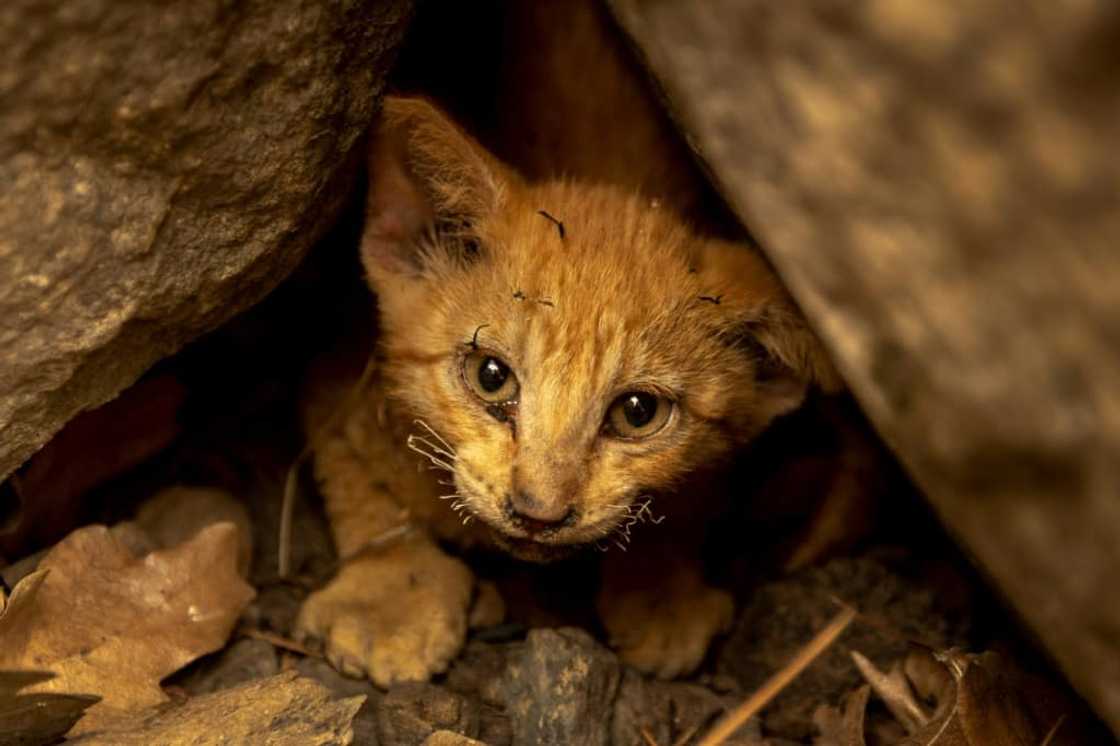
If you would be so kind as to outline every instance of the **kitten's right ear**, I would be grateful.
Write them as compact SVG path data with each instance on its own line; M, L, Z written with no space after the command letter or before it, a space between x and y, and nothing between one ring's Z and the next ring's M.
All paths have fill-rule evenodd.
M505 168L429 102L416 98L385 97L380 122L374 127L369 158L369 187L361 249L363 264L372 279L395 275L417 275L422 271L427 252L434 248L424 244L425 232L446 230L457 238L444 248L460 245L476 220L499 208L509 175Z

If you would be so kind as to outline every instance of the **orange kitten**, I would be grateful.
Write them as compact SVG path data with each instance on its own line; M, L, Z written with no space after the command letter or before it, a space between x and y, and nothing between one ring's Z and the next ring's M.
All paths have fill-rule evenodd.
M669 207L633 189L563 180L527 180L492 156L430 104L420 99L389 98L371 147L369 192L361 255L379 306L380 326L374 376L335 423L327 415L348 390L344 379L321 378L310 404L315 464L343 564L333 582L307 599L298 622L303 633L324 638L328 655L342 670L385 685L442 671L463 645L474 582L469 568L437 547L436 541L496 544L518 557L543 561L588 545L632 542L629 552L607 553L599 612L623 659L648 672L673 677L699 665L711 640L731 623L731 595L704 584L697 553L711 497L710 476L729 455L802 400L810 384L835 382L827 358L763 260L742 246L698 235ZM379 540L407 523L411 533L388 543ZM418 450L432 470L416 471Z

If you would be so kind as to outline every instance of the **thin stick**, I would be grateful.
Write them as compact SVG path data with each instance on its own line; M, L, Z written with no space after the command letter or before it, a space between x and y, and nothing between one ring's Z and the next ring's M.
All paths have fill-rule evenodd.
M726 741L734 732L762 709L819 656L828 649L856 617L857 613L853 608L847 607L842 610L810 641L801 649L787 665L777 672L759 689L743 703L723 717L700 742L697 746L718 746Z
M1066 719L1067 715L1063 713L1056 721L1047 734L1039 746L1048 746L1052 741L1056 735L1059 729Z
M660 746L647 728L643 726L640 729L640 734L642 738L648 746Z
M279 649L300 654L306 657L315 657L322 658L322 655L293 640L256 628L244 628L239 632L243 637L266 642Z
M677 741L672 746L685 746L688 742L696 733L699 729L699 725L693 725L683 733Z

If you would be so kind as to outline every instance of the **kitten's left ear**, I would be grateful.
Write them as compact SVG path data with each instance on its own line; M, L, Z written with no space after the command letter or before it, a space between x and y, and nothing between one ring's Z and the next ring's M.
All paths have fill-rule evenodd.
M362 244L362 260L374 284L386 276L419 274L427 257L421 240L425 231L450 227L451 231L469 230L472 223L499 208L507 183L514 179L513 174L427 100L417 98L385 97L380 121L372 133L369 158L369 187ZM452 249L456 243L450 240L443 248Z
M748 248L720 242L706 247L701 275L706 285L723 294L720 307L730 315L725 332L727 338L747 351L755 365L759 388L764 397L765 415L770 419L799 407L812 386L833 394L843 389L844 385L828 353L777 277L762 258Z

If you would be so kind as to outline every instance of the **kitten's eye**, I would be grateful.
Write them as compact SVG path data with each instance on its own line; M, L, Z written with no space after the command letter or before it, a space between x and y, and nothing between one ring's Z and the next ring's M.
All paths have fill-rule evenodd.
M655 394L643 391L634 391L622 394L612 404L607 415L607 423L614 434L622 438L635 439L645 438L659 431L666 423L673 407L670 401Z
M486 403L502 403L512 401L518 393L518 383L516 377L505 362L493 355L482 351L477 351L468 355L464 362L464 377L473 392Z

